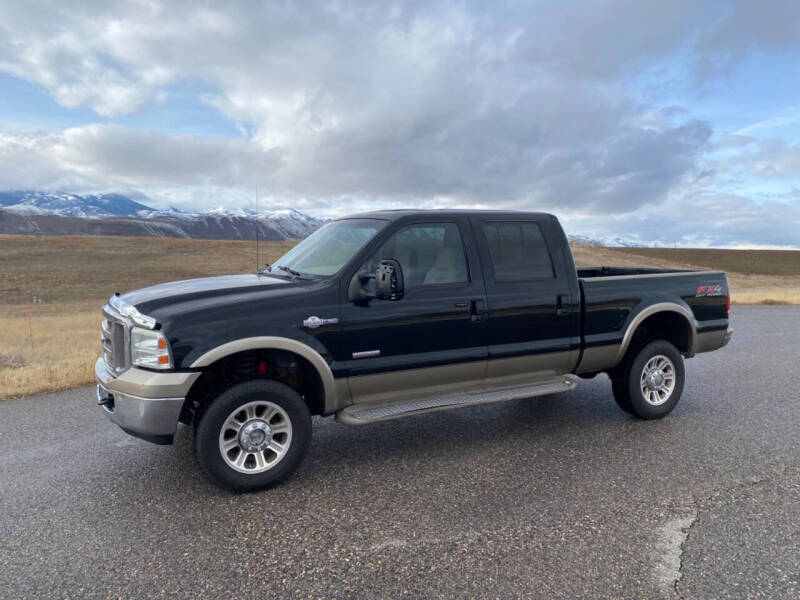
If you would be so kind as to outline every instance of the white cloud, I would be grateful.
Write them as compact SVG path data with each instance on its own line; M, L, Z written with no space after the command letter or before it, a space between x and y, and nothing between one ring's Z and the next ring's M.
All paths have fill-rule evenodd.
M800 248L800 193L795 193L793 201L755 201L738 195L705 193L698 191L669 199L668 210L658 206L646 206L629 213L618 215L574 215L567 213L559 215L568 231L602 239L611 239L618 237L632 241L665 246L726 247Z
M794 124L800 123L800 107L794 107L783 111L779 115L753 123L734 132L735 135L747 136L757 132L783 127Z
M739 155L710 159L707 152L718 150L710 123L695 120L684 106L661 107L632 84L638 74L680 56L698 79L725 71L755 48L773 52L798 45L796 2L770 0L755 10L749 2L650 2L611 0L589 3L338 2L330 3L215 3L140 1L116 3L96 1L77 4L0 2L0 70L43 86L61 106L90 108L103 118L128 115L162 102L178 86L203 88L201 99L235 122L243 136L228 140L163 134L102 123L52 132L0 131L0 188L138 189L166 203L212 205L249 199L257 186L275 201L324 214L338 214L343 198L353 210L373 206L497 206L544 209L591 218L617 216L631 227L646 215L675 214L687 208L691 194L710 195L708 184ZM774 169L796 169L790 147ZM735 205L747 215L758 208Z

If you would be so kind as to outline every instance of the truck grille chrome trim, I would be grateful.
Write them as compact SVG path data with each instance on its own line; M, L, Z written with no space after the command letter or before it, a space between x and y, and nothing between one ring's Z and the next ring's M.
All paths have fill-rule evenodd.
M116 376L125 371L130 365L130 359L129 342L131 322L118 313L109 303L103 307L103 314L104 318L101 323L101 340L103 359L109 373Z

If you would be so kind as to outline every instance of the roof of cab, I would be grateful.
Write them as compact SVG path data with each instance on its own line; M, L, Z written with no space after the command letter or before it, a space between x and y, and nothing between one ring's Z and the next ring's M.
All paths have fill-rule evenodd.
M420 216L445 217L459 215L470 215L493 216L511 218L531 217L540 218L554 218L554 215L548 213L540 212L505 210L454 209L394 209L392 210L384 210L372 211L347 215L343 219L364 218L378 218L392 221L407 217Z

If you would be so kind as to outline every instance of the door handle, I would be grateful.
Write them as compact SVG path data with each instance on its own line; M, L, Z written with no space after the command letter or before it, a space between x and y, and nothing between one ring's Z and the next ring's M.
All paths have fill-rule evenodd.
M478 323L483 322L487 320L487 314L485 301L481 299L477 300L472 300L470 303L470 321L473 323Z
M569 307L569 295L558 295L556 305L556 316L565 316L570 314L571 310Z

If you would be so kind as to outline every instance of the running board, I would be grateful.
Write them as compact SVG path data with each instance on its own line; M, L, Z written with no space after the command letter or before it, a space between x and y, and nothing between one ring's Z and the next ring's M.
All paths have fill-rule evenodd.
M569 391L576 387L576 382L568 377L560 377L535 384L494 390L485 390L464 394L447 395L382 404L358 404L349 406L336 413L336 421L352 425L382 421L434 411L536 397Z

